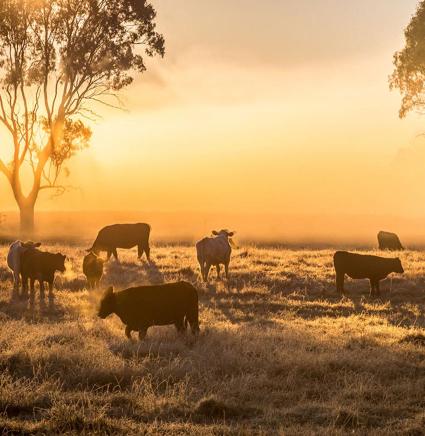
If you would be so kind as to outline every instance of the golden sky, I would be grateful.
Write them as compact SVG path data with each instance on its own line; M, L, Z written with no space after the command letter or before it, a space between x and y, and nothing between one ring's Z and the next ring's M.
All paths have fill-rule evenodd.
M425 216L425 140L417 136L425 131L425 118L414 114L403 120L398 119L400 96L388 90L388 77L392 70L392 54L403 45L403 31L415 9L415 0L222 0L155 0L159 27L166 39L166 57L148 61L149 71L122 94L127 111L102 110L103 117L93 128L92 148L83 152L70 163L71 175L66 183L76 187L61 198L52 200L42 192L38 210L114 210L309 213L387 214L405 216ZM14 201L3 179L0 184L4 209L14 209Z

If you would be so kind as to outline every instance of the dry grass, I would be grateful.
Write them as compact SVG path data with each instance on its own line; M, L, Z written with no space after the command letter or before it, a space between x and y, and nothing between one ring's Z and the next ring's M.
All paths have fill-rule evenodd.
M279 250L252 248L236 250L233 257L230 282L215 281L215 270L207 287L201 283L193 249L182 247L153 247L154 265L137 262L135 252L121 252L121 263L110 262L102 287L111 283L118 289L134 283L156 283L180 279L192 281L200 291L201 315L201 333L198 339L178 337L171 327L151 328L144 342L129 342L124 335L123 326L115 316L103 321L94 316L99 292L87 292L81 270L83 249L55 246L52 250L65 252L71 259L67 274L58 278L54 300L39 301L37 293L34 303L11 300L11 277L4 265L0 268L0 429L5 433L188 434L422 434L425 423L425 323L424 302L425 252L406 252L401 255L406 274L384 282L382 299L369 299L367 281L347 282L347 297L341 298L335 294L331 251ZM1 247L0 254L5 259L7 248Z

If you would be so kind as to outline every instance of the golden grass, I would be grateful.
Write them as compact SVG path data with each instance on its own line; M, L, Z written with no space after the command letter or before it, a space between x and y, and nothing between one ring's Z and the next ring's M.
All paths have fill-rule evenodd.
M421 434L425 425L425 332L424 301L425 253L412 251L400 254L406 273L384 282L382 299L370 299L367 281L347 281L347 297L336 296L331 250L276 250L251 247L234 251L229 282L216 281L214 270L207 286L201 284L194 249L186 247L152 247L154 265L137 262L135 251L119 253L122 261L108 264L101 288L113 283L117 290L129 285L186 279L199 288L201 331L199 338L179 337L172 327L151 328L144 342L127 341L120 321L115 316L102 321L94 315L100 291L87 292L81 269L84 248L53 246L48 249L65 252L71 259L67 273L57 278L55 300L39 301L38 292L33 304L11 299L11 277L4 265L0 268L0 429L5 433L189 434L407 434ZM5 259L7 247L1 247L0 254Z

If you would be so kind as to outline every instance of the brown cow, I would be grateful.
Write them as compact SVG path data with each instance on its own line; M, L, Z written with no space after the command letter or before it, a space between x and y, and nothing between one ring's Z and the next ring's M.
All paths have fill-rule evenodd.
M34 292L34 288L35 280L39 281L41 297L44 295L44 282L47 282L49 286L49 293L51 294L53 290L54 275L56 271L65 272L65 262L66 256L59 253L55 254L41 251L37 249L33 249L23 253L21 260L21 274L24 294L27 294L28 290L28 278L30 281L31 292Z
M138 246L138 258L142 257L143 253L145 253L148 261L150 260L150 254L149 239L151 228L148 224L142 223L138 223L136 224L117 224L104 227L99 232L92 246L88 251L93 252L98 255L102 251L107 251L107 259L108 261L112 254L118 260L117 248L123 248L128 249Z
M198 292L189 282L180 281L180 282L158 285L134 287L115 293L112 287L108 288L101 301L98 316L103 319L114 312L126 326L125 333L130 340L132 331L138 331L140 341L144 338L149 327L174 324L178 332L183 333L189 324L193 334L197 334L199 330L198 307Z
M380 291L379 284L380 280L385 279L391 272L400 273L405 273L399 258L386 258L369 255L363 255L341 251L337 251L334 255L334 265L336 273L336 282L337 290L340 294L344 294L344 279L346 275L354 279L370 279L370 295L374 294L375 290L379 295Z

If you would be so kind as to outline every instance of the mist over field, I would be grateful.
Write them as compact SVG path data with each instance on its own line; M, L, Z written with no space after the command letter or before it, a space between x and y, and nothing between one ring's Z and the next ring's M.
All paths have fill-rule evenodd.
M406 218L384 215L352 215L348 214L310 215L277 214L248 212L244 213L214 212L132 212L118 211L78 212L74 211L64 212L48 212L36 213L37 224L35 236L41 239L90 244L102 227L114 223L148 222L152 226L151 240L155 243L175 243L192 244L215 230L225 228L236 231L235 240L240 244L272 245L294 247L336 247L373 248L377 246L377 233L381 230L389 230L398 233L403 243L410 248L425 248L425 231L423 225L425 218ZM9 241L19 235L19 215L12 212L1 213L0 236L4 241Z

